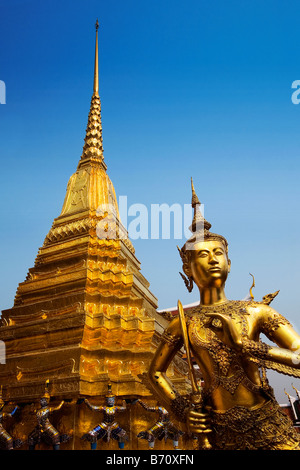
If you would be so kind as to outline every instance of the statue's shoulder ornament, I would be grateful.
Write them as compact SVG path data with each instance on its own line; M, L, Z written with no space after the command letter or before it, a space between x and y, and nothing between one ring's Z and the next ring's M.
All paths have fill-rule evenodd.
M274 293L268 294L264 296L263 296L261 304L262 303L266 305L270 305L270 304L278 294L279 292L279 290Z
M261 305L266 307L264 313L264 320L262 326L262 331L269 339L273 339L273 334L280 326L287 325L291 326L290 322L286 318L271 307L269 307L270 304L278 294L279 290L274 293L270 294L264 296L262 300Z

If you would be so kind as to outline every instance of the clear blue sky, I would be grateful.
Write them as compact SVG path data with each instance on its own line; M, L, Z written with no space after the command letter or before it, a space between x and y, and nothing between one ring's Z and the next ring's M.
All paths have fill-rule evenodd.
M200 200L205 204L205 215L215 231L223 234L229 241L232 268L227 289L228 298L240 299L247 295L251 282L249 271L256 276L255 298L260 300L264 294L280 289L280 293L273 306L292 321L296 329L300 331L299 302L299 204L300 106L292 103L292 81L300 79L299 1L231 1L171 0L153 1L45 0L0 0L0 79L6 83L6 104L0 106L1 210L1 309L11 308L18 283L23 281L56 216L60 213L68 180L76 168L82 149L92 90L94 46L94 23L98 16L100 24L99 46L100 86L105 160L118 196L126 195L130 204L190 203L190 176L192 176ZM186 304L198 299L197 291L188 294L178 273L182 266L175 246L185 240L135 240L134 244L142 269L159 301L159 309L176 305L179 297Z

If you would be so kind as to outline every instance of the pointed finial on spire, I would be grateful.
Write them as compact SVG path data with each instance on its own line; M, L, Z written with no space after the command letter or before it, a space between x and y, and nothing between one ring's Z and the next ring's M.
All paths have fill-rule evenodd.
M106 166L104 162L103 151L102 135L101 112L101 104L99 94L99 84L98 61L98 31L99 25L98 18L95 25L96 31L95 58L94 71L94 83L93 92L86 131L85 142L81 159L79 163L79 167L92 159L95 161L99 161L106 170Z
M99 78L98 59L98 35L99 23L97 18L95 26L96 31L95 50L95 54L94 73L94 85L93 90L94 94L98 95L99 93Z

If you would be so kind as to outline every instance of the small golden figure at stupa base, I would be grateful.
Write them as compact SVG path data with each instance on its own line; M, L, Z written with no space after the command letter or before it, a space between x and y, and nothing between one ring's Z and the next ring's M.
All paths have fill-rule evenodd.
M119 449L124 449L125 443L128 439L127 432L122 428L119 425L115 419L116 414L120 412L125 412L127 409L125 401L123 406L116 406L115 403L116 396L112 392L111 385L109 382L108 387L108 392L106 395L106 405L102 406L92 405L87 398L83 400L92 411L101 411L103 414L103 418L100 424L99 424L94 428L83 435L81 439L86 440L90 442L91 450L97 450L97 441L102 439L106 442L109 442L111 438L117 441Z
M61 409L65 402L61 401L57 407L49 407L50 398L50 394L48 390L49 384L49 380L47 380L46 383L45 391L43 395L40 400L40 408L35 411L36 418L37 422L36 426L30 434L28 438L28 442L29 450L35 450L36 446L42 443L53 446L53 450L60 450L60 444L69 440L71 436L66 434L60 434L56 428L52 425L49 418L52 413Z
M156 439L161 440L167 441L167 439L171 439L173 443L173 448L178 450L179 439L184 433L180 430L171 422L169 412L163 407L159 405L155 406L149 406L145 404L141 399L136 401L145 409L150 412L158 413L158 418L154 425L145 431L140 432L137 437L141 439L146 439L149 444L149 450L154 449Z
M6 403L5 402L2 397L2 385L0 388L0 450L12 450L16 448L20 447L23 445L23 441L19 439L14 439L6 430L3 425L3 421L7 418L10 418L14 416L16 412L19 408L18 406L15 406L11 412L3 412L3 408L4 408Z
M184 326L180 315L170 322L163 335L161 343L156 352L150 367L149 378L156 393L160 395L167 408L172 409L179 419L187 424L189 431L200 437L205 435L212 449L231 450L253 449L270 450L300 450L300 436L293 427L290 419L281 409L274 397L273 390L269 385L264 372L265 368L271 368L285 374L300 377L300 337L286 319L271 307L267 301L257 302L252 298L248 301L232 301L227 299L224 290L231 263L228 256L228 243L224 237L210 232L211 224L204 219L200 211L200 203L197 197L192 182L192 205L194 209L194 218L191 228L192 236L179 251L182 259L185 283L189 291L196 285L200 293L200 305L184 313ZM186 328L187 344L202 373L204 383L201 392L201 406L199 409L189 398L180 396L165 374L176 352L180 350L184 343L184 327ZM259 338L261 332L276 345L271 346L261 342Z

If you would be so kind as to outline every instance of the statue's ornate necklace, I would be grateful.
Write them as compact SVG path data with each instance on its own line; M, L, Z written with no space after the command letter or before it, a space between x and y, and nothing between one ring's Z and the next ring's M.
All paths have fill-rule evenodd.
M241 322L242 335L247 335L248 331L246 317L248 315L246 307L251 306L251 302L247 301L228 301L218 305L208 306L204 306L200 305L191 310L187 312L187 324L197 323L200 327L205 328L206 332L209 336L208 340L218 337L209 329L210 325L216 328L222 328L222 321L216 318L207 317L206 313L223 313L231 317L235 317L236 321ZM218 339L219 343L221 341Z
M187 321L191 342L194 347L207 350L213 361L214 367L214 377L210 388L210 392L219 385L231 393L234 393L239 384L243 381L247 387L256 390L257 388L246 376L237 353L231 348L225 345L218 337L210 327L221 328L222 324L220 320L207 317L206 313L218 312L235 317L237 322L240 322L242 335L247 335L248 329L246 318L247 313L246 306L250 306L251 302L241 301L229 301L220 305L208 306L199 306L195 308L187 313Z

